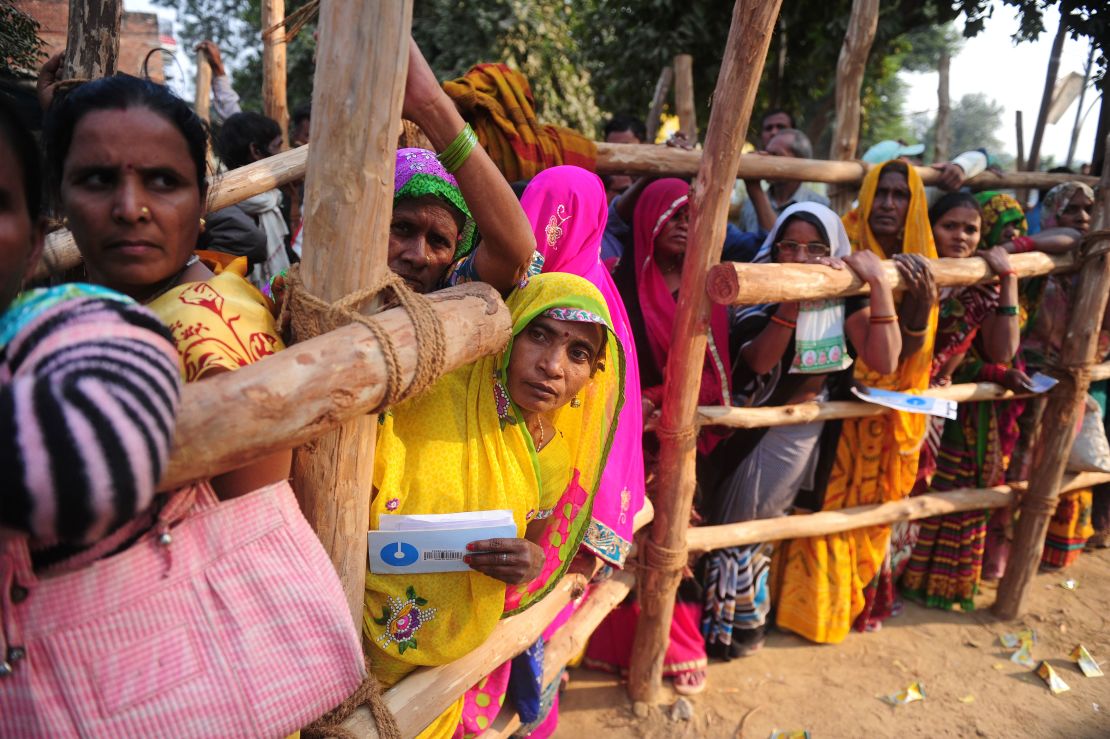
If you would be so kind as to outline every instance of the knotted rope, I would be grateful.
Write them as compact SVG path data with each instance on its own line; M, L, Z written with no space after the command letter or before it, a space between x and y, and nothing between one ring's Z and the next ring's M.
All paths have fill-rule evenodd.
M386 365L386 387L382 402L372 413L376 413L426 389L442 375L446 360L446 343L444 329L431 302L425 296L415 293L395 273L387 272L374 284L351 293L332 303L327 302L307 290L300 275L298 264L286 274L279 324L289 319L295 340L301 341L352 323L357 323L367 328L378 342ZM412 380L402 388L403 374L397 350L390 336L374 318L360 313L358 308L384 291L390 291L412 322L417 344L417 359Z
M366 705L370 711L376 725L380 739L402 739L402 734L394 716L383 699L380 685L370 670L370 661L366 658L367 676L351 696L302 730L301 735L307 739L335 737L339 739L363 739L342 725L360 706Z

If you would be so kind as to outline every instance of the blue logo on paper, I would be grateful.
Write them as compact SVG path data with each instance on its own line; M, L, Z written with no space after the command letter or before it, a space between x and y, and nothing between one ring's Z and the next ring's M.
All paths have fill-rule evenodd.
M926 399L918 397L910 397L906 399L907 405L918 406L923 406L927 405Z
M396 542L385 545L380 551L381 558L384 563L391 566L407 566L416 562L419 557L419 550L414 546L404 542Z

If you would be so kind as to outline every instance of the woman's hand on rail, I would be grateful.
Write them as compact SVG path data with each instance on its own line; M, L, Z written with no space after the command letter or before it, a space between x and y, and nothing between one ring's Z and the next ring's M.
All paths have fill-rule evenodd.
M1006 388L1016 393L1029 393L1034 391L1033 383L1030 377L1020 369L1014 368L1007 369L1002 379L1002 385Z
M984 259L993 272L997 275L1012 271L1011 265L1008 252L1000 246L997 246L992 248L978 251L975 255ZM1013 274L1008 276L1012 279L1017 279Z
M859 278L870 285L873 289L878 285L884 284L882 262L872 251L859 251L847 255L842 262Z
M467 545L468 554L464 560L473 570L511 585L519 585L535 579L541 572L544 559L542 549L531 541L520 538L497 538L472 542Z

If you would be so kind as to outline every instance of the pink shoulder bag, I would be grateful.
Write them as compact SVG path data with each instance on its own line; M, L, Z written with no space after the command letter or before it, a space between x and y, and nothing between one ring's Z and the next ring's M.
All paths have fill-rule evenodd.
M136 520L104 542L45 573L33 574L26 537L0 538L0 736L73 736L284 737L348 698L366 676L361 647L340 582L324 549L301 513L288 484L282 482L227 502L218 502L207 482L175 491L148 530L122 552L96 560L153 522Z

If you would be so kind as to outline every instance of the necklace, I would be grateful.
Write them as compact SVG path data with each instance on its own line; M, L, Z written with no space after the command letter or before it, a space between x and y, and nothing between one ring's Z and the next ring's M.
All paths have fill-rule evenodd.
M196 254L192 254L181 270L168 279L166 284L151 296L144 301L144 304L149 304L164 294L170 289L175 286L185 271L195 264L199 262L199 258Z
M536 416L539 422L540 430L540 439L537 445L537 451L544 446L545 434L544 426L542 420L542 416Z

